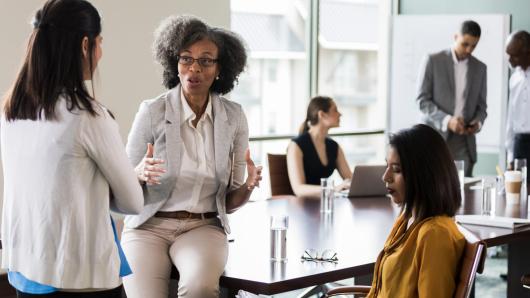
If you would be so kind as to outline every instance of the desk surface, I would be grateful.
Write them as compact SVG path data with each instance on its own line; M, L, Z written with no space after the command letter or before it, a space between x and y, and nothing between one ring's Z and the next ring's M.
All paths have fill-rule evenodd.
M303 199L292 197L285 198L250 203L230 217L234 241L229 244L229 256L224 275L221 279L222 286L229 288L244 289L249 291L268 295L355 276L370 274L374 262L400 210L385 198L361 200L335 199L335 211L331 214L320 213L320 200ZM287 234L287 248L288 262L270 262L269 216L280 214L289 214L289 228ZM339 259L338 263L301 261L301 257L305 250L310 248L335 250Z
M465 224L464 226L478 237L486 242L487 246L490 247L505 244L522 239L529 239L530 235L530 227L525 227L515 230L503 228L472 225ZM521 204L515 205L506 205L506 202L503 196L497 196L495 214L498 216L521 218L527 218L527 199L521 199ZM461 214L480 214L481 210L481 190L472 190L466 188L464 203L458 213Z
M249 203L240 210L230 216L233 242L229 243L229 256L224 274L221 278L221 285L226 288L246 290L252 292L270 295L352 277L366 275L372 272L374 263L399 212L400 208L384 197L360 199L339 198L335 200L335 208L332 214L319 213L320 204L319 200L303 199L289 196L276 199ZM289 215L289 228L287 234L287 247L288 261L284 263L270 261L269 216L282 214ZM530 239L530 228L515 230L482 226L464 225L490 246L509 243L521 239ZM300 258L304 251L309 248L322 249L331 249L337 252L339 260L337 264L322 262L302 262ZM464 202L459 214L478 214L480 210L480 192L467 189ZM504 200L497 200L496 214L501 216L526 217L526 199L521 205L505 206Z

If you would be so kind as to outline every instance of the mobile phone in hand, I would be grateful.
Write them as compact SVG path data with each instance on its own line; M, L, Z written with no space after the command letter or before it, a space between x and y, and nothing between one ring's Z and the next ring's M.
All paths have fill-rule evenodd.
M471 128L477 125L478 122L473 121L468 123L465 125L466 130L468 128Z

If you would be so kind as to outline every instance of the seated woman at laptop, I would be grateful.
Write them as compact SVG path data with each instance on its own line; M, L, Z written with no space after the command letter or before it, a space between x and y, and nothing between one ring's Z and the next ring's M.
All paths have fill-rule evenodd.
M330 97L318 96L311 99L307 111L306 119L301 127L299 136L293 139L290 143L287 150L287 156L288 174L292 189L297 196L319 198L320 196L320 178L327 178L337 169L342 178L347 180L336 186L336 191L349 188L349 180L352 176L352 172L345 158L344 152L336 142L327 136L330 128L339 127L341 114L338 110L334 101Z
M464 237L459 231L453 218L461 203L458 175L449 151L442 137L433 129L425 125L417 125L409 129L404 130L390 136L387 158L387 168L382 178L386 185L390 198L403 209L396 221L376 262L371 290L367 297L453 297L458 265L466 242Z

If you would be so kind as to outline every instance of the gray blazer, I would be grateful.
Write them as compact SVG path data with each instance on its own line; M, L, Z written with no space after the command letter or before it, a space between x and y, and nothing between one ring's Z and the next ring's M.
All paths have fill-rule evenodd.
M180 84L154 99L143 101L135 118L128 139L126 150L132 164L137 165L145 155L147 143L152 143L154 147L154 157L164 159L166 172L160 178L161 185L143 185L145 205L140 215L126 216L125 223L127 227L136 228L155 214L168 200L177 181L181 165L182 140L180 136ZM231 233L226 214L226 193L241 186L237 181L243 181L246 165L244 154L248 146L248 129L247 120L240 105L224 98L214 93L211 97L213 114L215 165L216 176L221 183L216 195L216 203L219 219L224 228L226 233Z
M452 132L446 129L442 129L443 119L448 115L452 115L455 108L455 81L452 55L450 49L432 54L427 57L419 79L419 88L416 100L422 113L422 122L436 129L446 140ZM487 108L486 98L487 94L487 69L486 65L471 55L468 62L467 85L464 91L465 104L463 114L464 120L466 124L474 120L478 120L483 124L487 116L486 110ZM476 140L474 134L466 137L467 145L473 161L476 161Z

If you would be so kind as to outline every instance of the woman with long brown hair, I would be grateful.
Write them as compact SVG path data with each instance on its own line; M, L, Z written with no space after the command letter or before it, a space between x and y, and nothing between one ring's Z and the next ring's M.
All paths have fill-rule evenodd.
M5 98L1 120L1 145L4 179L4 200L2 224L2 267L8 270L9 283L17 290L17 297L121 297L121 277L131 273L118 242L109 209L123 213L139 213L143 207L143 198L139 182L127 158L117 125L112 116L86 88L85 82L90 81L102 55L101 19L96 9L86 0L49 0L36 12L24 62L12 87Z
M288 172L291 185L294 192L297 196L318 198L320 195L320 178L327 178L337 169L345 182L337 185L336 190L341 190L347 188L352 175L351 170L346 160L343 150L335 141L328 137L328 133L329 129L339 126L341 114L338 110L336 103L329 97L321 96L313 97L308 106L306 118L300 129L300 134L290 142L287 152L287 156Z
M445 298L453 297L456 286L458 264L465 246L465 239L456 226L454 216L461 204L461 196L457 172L448 147L440 134L428 125L419 124L391 135L386 159L387 168L382 178L386 185L390 199L403 209L395 223L375 264L372 286L368 297L424 297Z

